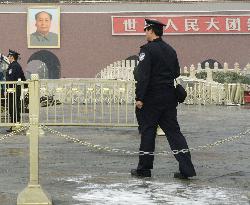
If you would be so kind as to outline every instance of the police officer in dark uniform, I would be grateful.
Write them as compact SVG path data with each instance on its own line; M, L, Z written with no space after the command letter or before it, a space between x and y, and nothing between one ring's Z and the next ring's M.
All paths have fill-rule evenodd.
M21 86L19 85L11 84L7 84L6 87L9 88L13 88L13 91L15 92L10 92L8 95L8 109L10 117L10 122L14 123L19 122L20 122L21 102L20 103L21 90ZM18 81L18 79L21 79L21 81L25 81L26 80L21 66L20 65L17 61L19 57L20 54L15 51L11 50L9 50L8 59L10 63L7 70L6 75L6 81ZM14 130L13 129L12 126L9 130L6 131L10 132Z
M184 136L182 134L177 119L177 105L178 105L175 93L174 79L180 76L180 69L176 52L173 48L162 40L163 30L164 24L158 21L147 19L145 20L146 25L144 29L148 43L142 46L139 55L139 63L134 73L137 81L136 88L136 114L141 134L141 142L139 152L139 162L137 168L131 170L131 175L139 177L151 177L151 170L153 167L155 145L155 141L157 126L159 125L166 135L169 143L172 150L177 150L188 149L188 146ZM179 164L179 172L174 173L175 178L185 179L197 175L191 160L190 152L183 153L181 152L174 155Z

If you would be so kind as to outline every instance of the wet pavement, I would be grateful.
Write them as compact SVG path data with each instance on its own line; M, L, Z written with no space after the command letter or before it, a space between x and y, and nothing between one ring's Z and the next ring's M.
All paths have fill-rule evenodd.
M213 147L209 150L193 151L192 156L193 162L197 171L197 176L190 180L178 180L173 178L173 173L178 170L178 166L173 155L161 156L156 156L151 179L139 179L131 177L129 173L130 169L136 167L138 156L133 156L117 153L98 151L89 148L78 143L73 143L46 131L40 139L40 184L52 197L54 205L81 205L85 204L120 205L130 204L137 205L171 204L176 205L229 205L233 204L244 205L250 204L250 137L249 133L238 140ZM250 128L250 106L233 107L215 106L194 106L180 105L178 117L182 132L186 137L189 147L193 148L233 136ZM0 205L14 205L18 194L27 186L29 175L29 153L28 140L25 135L16 135L0 142ZM97 128L75 127L50 127L63 133L94 144L134 151L138 151L140 139L136 128ZM170 151L165 136L158 136L156 140L156 152ZM0 128L1 138L5 133L5 128Z

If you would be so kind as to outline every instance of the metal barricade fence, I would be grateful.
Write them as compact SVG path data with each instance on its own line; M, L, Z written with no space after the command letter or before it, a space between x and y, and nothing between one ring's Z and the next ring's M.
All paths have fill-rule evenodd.
M45 80L41 80L40 95L41 96L40 101L41 105L40 114L40 122L46 125L76 125L99 126L137 126L137 123L134 110L135 108L135 81L110 80L100 79L69 79Z
M0 84L1 91L0 102L1 111L0 114L0 126L13 126L17 124L25 125L28 124L28 100L29 102L28 95L28 88L29 82L17 81L1 81Z
M187 92L187 97L184 103L187 104L194 105L192 104L201 105L212 105L210 104L217 105L239 105L244 104L244 90L246 89L246 85L238 83L232 84L222 84L214 82L198 81L194 81L192 82L184 82L184 86Z
M135 107L135 81L112 80L102 79L70 79L44 79L40 80L40 123L47 125L57 125L102 126L124 126L128 127L137 126L136 116L134 111ZM240 84L225 84L202 82L183 82L188 94L184 104L195 104L204 105L215 104L219 105L244 104L243 93L244 85ZM29 102L29 90L28 88L30 81L22 82L23 81L10 82L0 82L1 91L0 102L1 109L0 116L0 126L14 126L17 121L22 125L26 125L30 122L28 118ZM20 105L20 121L17 113L17 106Z

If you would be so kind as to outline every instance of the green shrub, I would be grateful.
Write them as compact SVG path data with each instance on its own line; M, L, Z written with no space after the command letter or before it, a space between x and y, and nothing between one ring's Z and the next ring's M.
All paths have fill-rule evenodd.
M204 71L200 71L202 72L196 73L196 77L199 79L201 79L206 80L207 76L207 73Z
M221 72L213 72L213 80L216 82L223 83L221 84L228 83L238 83L249 84L250 86L250 77L243 76L238 74L234 72L225 72L227 73ZM196 77L199 79L203 79L205 80L207 76L207 73L204 71L200 71L202 72L196 73Z
M237 83L250 84L250 78L245 76L240 75L234 72L226 72L228 73L220 72L213 72L213 77L214 81L221 83Z

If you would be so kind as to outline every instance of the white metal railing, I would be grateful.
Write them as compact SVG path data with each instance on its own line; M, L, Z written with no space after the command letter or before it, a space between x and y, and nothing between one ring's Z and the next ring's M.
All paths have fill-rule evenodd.
M245 66L241 68L240 67L239 63L236 62L233 67L234 68L229 68L229 67L228 63L225 62L222 69L219 69L218 64L216 61L214 64L214 69L210 69L209 64L207 61L205 64L205 69L202 69L201 64L202 63L198 63L196 68L193 64L192 64L189 69L186 65L183 69L183 73L185 74L189 74L191 78L196 78L195 75L197 73L204 71L207 73L207 78L209 78L209 80L212 80L212 72L223 72L225 73L230 72L234 72L244 76L248 75L249 77L250 75L250 63L249 63Z
M244 100L244 90L246 90L246 85L242 84L222 84L214 82L209 83L203 80L204 81L200 80L199 81L195 81L191 82L189 81L183 82L184 85L187 92L187 97L184 103L187 104L208 105L214 104L217 105L240 105L245 103Z
M219 69L218 63L216 61L214 64L214 69L210 69L208 61L206 64L205 62L205 69L202 69L201 64L202 63L198 63L196 68L193 64L192 64L189 69L186 65L180 72L187 76L188 75L191 81L192 80L197 80L196 75L198 73L202 72L202 71L207 73L207 78L205 79L209 82L213 81L213 78L212 73L215 72L223 72L225 73L230 72L234 72L239 74L243 76L250 76L250 63L249 63L241 69L239 63L235 63L233 67L234 68L229 68L229 64L225 63L224 62L223 69ZM130 80L134 80L133 72L134 68L138 63L138 61L132 60L123 60L121 61L117 61L103 69L98 73L97 72L96 78L107 79L111 79Z
M42 105L40 117L41 118L41 122L47 125L71 125L116 126L136 126L137 124L134 112L134 101L135 97L134 93L135 87L135 81L108 80L98 79L61 79L57 80L41 80L40 96L44 96L41 101Z
M0 97L0 105L1 109L0 116L0 126L13 126L16 124L27 124L28 122L28 95L27 97L28 90L28 86L29 82L15 81L10 81L4 82L6 81L0 81L1 94ZM19 111L20 108L20 113ZM20 115L20 120L19 118Z
M188 94L185 104L204 104L202 105L211 104L222 104L227 105L240 104L244 104L243 90L247 90L247 85L239 84L223 84L213 81L213 72L234 72L244 76L250 76L250 66L249 62L242 70L237 62L234 64L234 68L230 69L227 63L224 63L224 68L220 70L217 62L214 63L214 69L209 69L209 65L208 61L205 65L205 69L202 69L201 64L199 62L196 69L193 64L189 69L185 66L183 70L185 75L180 77L179 80L184 86ZM96 78L107 79L134 80L133 71L135 66L138 62L134 60L123 60L121 61L117 61L111 64L99 72L96 76ZM197 79L196 74L203 71L207 74L206 80L201 79Z
M135 81L112 80L100 79L67 79L63 79L39 80L40 112L40 122L45 125L74 125L97 126L137 126L137 122L134 110L135 106ZM213 104L220 105L237 105L244 104L244 90L246 90L246 85L240 84L222 84L214 82L208 82L204 80L191 80L188 78L183 77L178 79L186 89L188 95L184 103L188 104L209 105ZM1 82L1 86L5 88L3 94L0 98L1 107L0 118L0 126L14 126L17 122L15 119L12 123L9 110L9 106L16 110L16 102L8 103L12 95L15 100L17 86L21 86L20 99L21 111L19 124L29 124L28 113L25 113L25 109L29 110L30 106L28 96L31 100L30 90L24 85L29 85L30 81L20 82ZM17 115L15 111L12 118L17 119Z
M129 80L134 80L133 72L135 65L137 65L138 62L134 60L123 60L121 61L117 61L112 64L111 64L102 70L98 73L97 72L96 78L106 79L110 79Z

